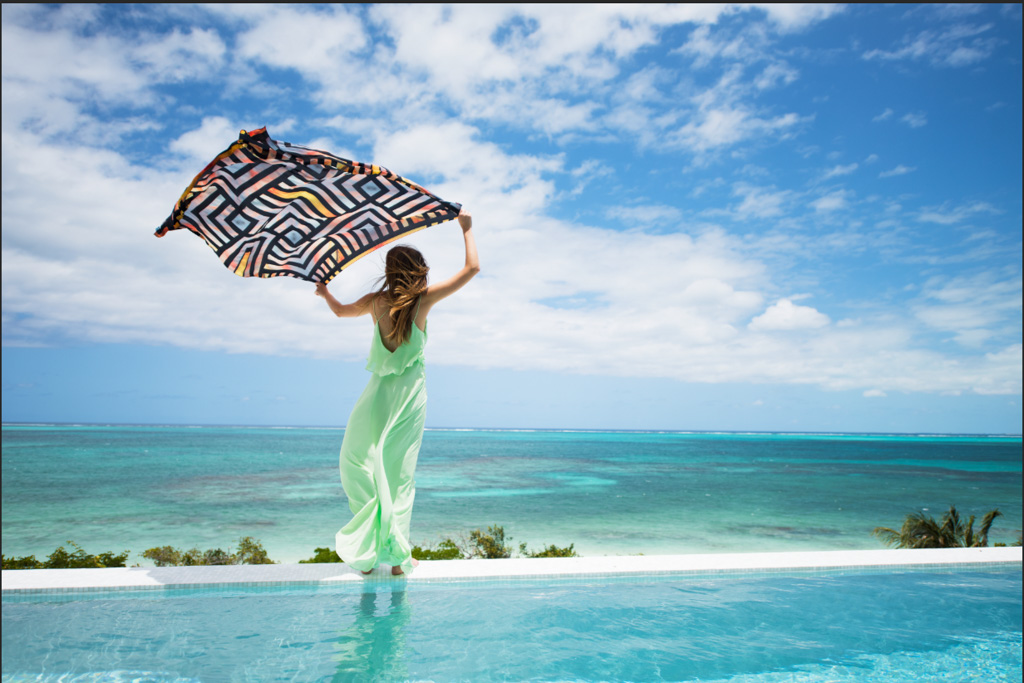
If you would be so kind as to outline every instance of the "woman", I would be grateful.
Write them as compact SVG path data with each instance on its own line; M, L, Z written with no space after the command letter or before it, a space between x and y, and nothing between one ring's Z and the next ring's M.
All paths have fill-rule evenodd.
M458 217L465 241L465 265L456 275L440 283L427 286L428 267L419 251L407 246L395 246L387 252L383 287L346 306L337 301L322 282L317 284L316 292L338 317L355 317L369 314L375 325L367 369L374 373L356 404L347 423L340 454L341 479L354 518L336 534L336 551L343 561L368 575L380 563L390 565L395 576L419 563L411 557L409 534L415 488L414 473L425 421L426 396L423 351L426 340L426 319L435 304L459 290L480 271L470 216L464 209Z

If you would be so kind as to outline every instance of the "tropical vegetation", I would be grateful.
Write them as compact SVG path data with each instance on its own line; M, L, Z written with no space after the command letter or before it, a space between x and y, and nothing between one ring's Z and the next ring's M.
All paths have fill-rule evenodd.
M509 558L515 556L539 558L548 557L578 557L573 544L563 548L552 544L537 551L530 551L525 543L519 543L518 555L501 525L493 525L469 531L468 535L444 539L435 545L413 546L411 555L418 560L439 560L485 558ZM247 536L239 539L235 552L230 553L220 548L201 550L197 547L185 550L167 545L148 549L141 554L159 567L264 564L274 564L259 540ZM85 568L124 567L130 552L89 554L71 540L67 542L75 551L69 552L61 545L44 561L37 560L35 556L15 557L2 556L2 569ZM299 563L342 563L341 559L331 547L316 547L313 556Z
M177 566L252 564L273 564L259 541L251 537L244 537L239 540L236 551L230 554L219 548L201 551L197 548L182 550L168 546L151 548L143 552L143 557L153 560L157 567ZM119 554L105 552L94 555L87 553L77 544L72 541L66 542L74 548L74 552L69 552L61 545L44 561L38 561L35 556L15 557L2 557L2 566L3 570L22 569L75 568L92 568L125 567L130 552L126 550Z
M59 546L45 561L38 561L34 555L19 557L0 556L3 570L18 569L80 568L124 567L130 553L126 550L119 554L106 552L95 555L86 553L79 545L70 540L66 542L75 549L69 553L63 546Z
M509 558L514 557L515 551L511 544L512 537L505 534L504 526L492 525L484 529L480 528L470 531L467 536L455 538L446 538L434 546L413 546L411 555L418 560L440 560L484 558L488 559ZM518 551L520 557L578 557L573 544L564 548L552 545L532 553L525 543L520 543ZM342 562L334 550L326 547L317 547L314 556L299 563L338 563Z
M975 516L971 515L965 522L953 504L949 508L940 522L921 511L908 514L899 530L886 527L876 527L872 533L887 545L899 548L935 548L988 547L988 533L993 523L1002 513L997 509L990 510L982 519L979 527L975 529Z
M182 550L169 546L150 548L143 552L143 557L152 560L157 567L174 566L199 566L220 565L269 564L275 563L268 556L266 550L262 547L261 542L251 537L247 536L239 539L237 548L234 553L229 553L219 548L201 551L197 548Z

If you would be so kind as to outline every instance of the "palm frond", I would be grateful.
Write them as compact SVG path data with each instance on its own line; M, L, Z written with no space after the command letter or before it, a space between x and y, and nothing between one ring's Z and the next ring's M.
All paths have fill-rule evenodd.
M923 511L908 515L901 530L904 548L934 548L945 547L943 527L931 517L927 515Z
M950 505L940 523L923 511L908 513L899 531L886 527L876 527L871 533L887 545L899 548L933 548L984 547L988 545L988 533L995 519L1003 514L997 509L991 510L982 520L980 528L975 532L975 516L971 515L966 521L959 514L954 505Z
M977 541L981 540L975 536L973 530L974 520L975 522L975 516L971 515L962 538L963 542L963 547L978 547Z
M941 543L939 547L960 547L964 533L964 525L954 505L950 505L949 510L945 513L941 527L940 534Z
M876 527L872 532L872 534L880 539L885 545L892 546L901 547L901 533L891 528L883 527Z
M1003 516L1001 512L997 509L993 509L984 516L981 523L981 527L979 530L980 546L985 548L988 544L988 535L990 528L997 517Z

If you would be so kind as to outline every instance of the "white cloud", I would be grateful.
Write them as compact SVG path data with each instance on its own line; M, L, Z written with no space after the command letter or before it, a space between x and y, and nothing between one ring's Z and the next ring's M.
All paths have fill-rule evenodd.
M858 169L858 163L852 163L847 165L838 165L825 172L823 179L827 179L838 176L849 175Z
M606 215L630 225L640 225L649 226L660 224L670 228L679 223L682 213L674 207L654 204L656 205L624 206L614 206L605 211Z
M879 122L884 121L889 119L893 116L894 112L891 108L887 108L882 112L874 117L873 116L872 122Z
M990 57L997 43L994 39L988 39L979 37L992 29L993 25L955 24L945 31L939 32L928 30L905 36L900 47L891 50L875 49L864 52L862 57L867 60L892 61L906 60L927 62L934 66L961 67L975 64Z
M919 221L950 225L964 221L977 214L999 214L998 210L987 202L978 202L957 206L953 206L948 203L938 206L927 207L922 210L917 217Z
M946 332L951 332L958 343L970 347L979 347L993 337L1007 339L1020 338L1020 331L1022 286L1021 275L1018 273L1001 277L990 272L974 276L963 276L951 279L935 277L925 283L920 298L914 308L916 317L930 327Z
M784 85L789 85L798 79L801 74L797 70L783 62L775 62L767 66L763 72L754 81L754 87L760 90L766 90Z
M793 113L767 118L760 117L744 107L724 105L699 111L692 120L670 136L670 141L699 152L703 152L716 148L732 145L756 136L774 136L806 120Z
M775 23L779 29L786 31L795 31L803 29L813 23L820 22L845 11L845 7L839 4L809 3L759 3L755 5L765 11Z
M817 212L822 213L835 211L846 208L848 204L847 200L848 192L841 190L837 190L815 200L809 204Z
M694 66L699 68L707 66L715 59L721 57L733 60L750 58L754 53L742 36L729 39L721 40L718 36L712 37L711 26L699 26L692 30L686 42L677 49L678 53L689 55L694 58Z
M205 74L219 70L223 63L227 47L215 30L193 28L185 34L177 29L156 39L144 41L132 51L133 57L143 66L150 77L162 82L179 82L190 79L200 78Z
M784 298L772 305L762 314L754 318L748 326L753 331L799 330L817 329L828 325L830 321L828 316L821 313L812 307L794 304L791 299Z
M928 123L926 115L922 112L917 113L908 113L900 118L901 122L905 123L912 128L917 128L925 126Z
M5 19L2 25L3 75L3 122L5 131L25 126L48 135L75 132L94 141L108 141L118 127L105 120L99 120L86 110L97 101L107 106L122 106L136 109L156 103L153 86L190 79L203 80L222 67L225 47L219 36L213 31L194 28L186 32L175 30L163 36L141 36L141 40L132 41L106 34L84 37L67 28L47 31Z
M785 204L791 200L793 193L787 190L778 191L773 188L759 187L745 183L736 183L733 189L733 195L742 197L743 201L732 210L740 220L749 217L768 218L782 215Z
M366 41L362 22L343 6L333 5L326 9L314 11L302 6L267 5L257 8L248 8L238 15L251 22L251 28L237 35L237 48L240 56L279 68L292 68L304 73L319 73L333 65L341 65L349 56L365 47Z
M759 91L788 84L797 78L797 69L775 58L748 84L730 77L683 103L678 102L679 72L651 65L623 76L624 61L658 41L663 28L692 24L691 41L714 40L707 28L725 14L749 11L751 7L700 5L463 5L374 5L369 11L369 20L390 39L374 43L372 56L361 60L366 45L357 14L346 10L317 11L283 6L246 13L231 12L250 26L239 38L239 54L254 63L296 70L317 87L313 95L326 107L386 111L383 126L399 128L434 119L439 109L454 107L464 121L484 121L535 131L563 141L623 134L636 138L643 146L662 145L702 153L758 139L784 136L811 117L768 111L749 102ZM836 12L828 6L799 9L762 7L777 30L799 30ZM765 31L755 27L738 45ZM733 57L729 50L716 50L716 54ZM316 34L311 43L304 36Z
M900 164L893 168L879 173L878 178L885 178L908 174L916 170L916 167L910 167Z
M173 152L186 156L195 161L207 162L225 149L237 138L240 131L236 128L233 122L222 116L205 117L199 128L184 133L170 143L169 148Z
M867 398L880 398L888 396L885 392L877 389L871 389L863 392L863 396Z

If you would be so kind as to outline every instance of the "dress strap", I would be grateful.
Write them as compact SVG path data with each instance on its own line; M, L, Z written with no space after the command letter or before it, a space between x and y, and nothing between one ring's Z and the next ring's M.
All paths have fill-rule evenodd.
M378 297L375 295L371 300L371 311L375 318L375 324L379 323L379 321L384 315L387 311L378 316L376 314L375 305Z

